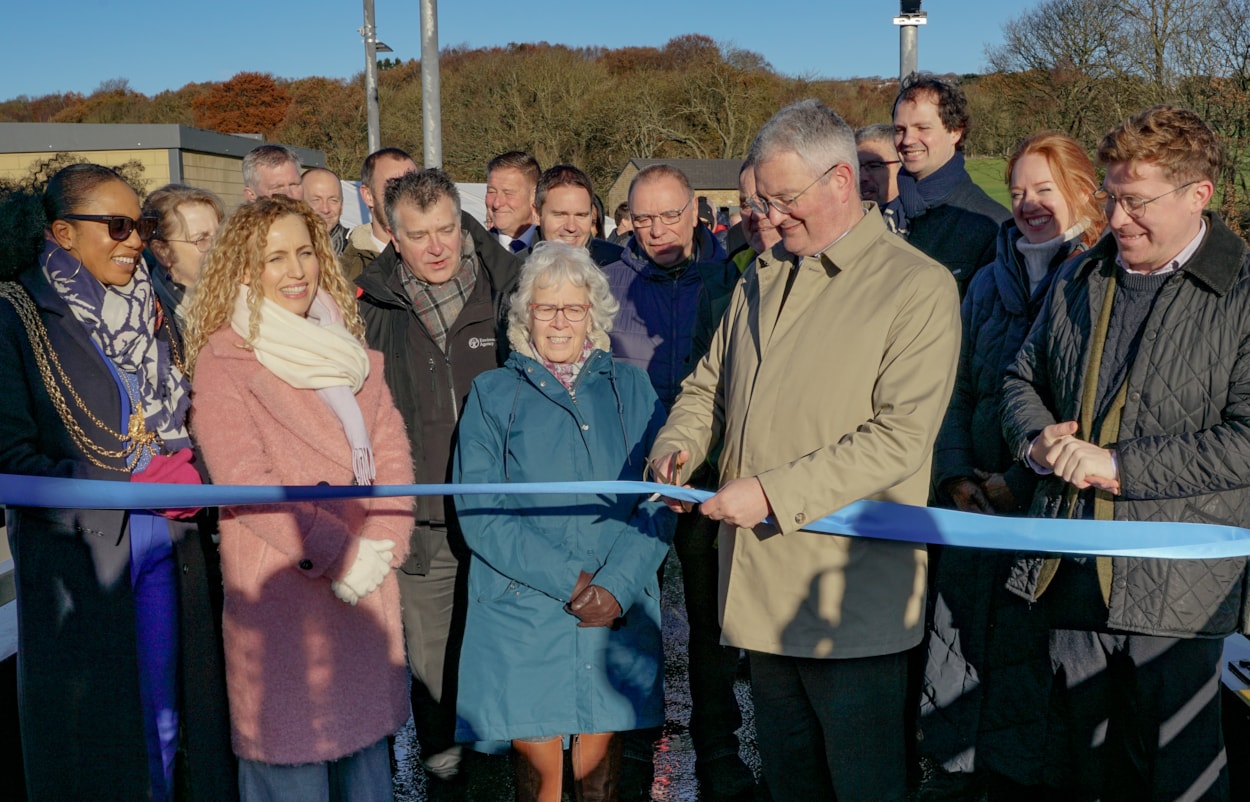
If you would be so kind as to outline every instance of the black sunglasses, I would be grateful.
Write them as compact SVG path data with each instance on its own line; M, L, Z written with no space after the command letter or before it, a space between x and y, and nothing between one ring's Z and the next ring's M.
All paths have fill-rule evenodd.
M132 232L137 230L139 238L145 242L151 239L154 234L159 223L159 218L152 216L143 216L138 221L123 215L95 215L68 214L61 216L65 219L107 223L110 238L121 243L129 238Z

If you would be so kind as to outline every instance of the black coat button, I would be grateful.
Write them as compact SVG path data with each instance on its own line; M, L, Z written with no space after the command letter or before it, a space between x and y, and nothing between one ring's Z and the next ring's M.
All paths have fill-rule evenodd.
M300 569L305 571L309 571L313 569L313 564L311 560L307 559L303 559L298 564Z

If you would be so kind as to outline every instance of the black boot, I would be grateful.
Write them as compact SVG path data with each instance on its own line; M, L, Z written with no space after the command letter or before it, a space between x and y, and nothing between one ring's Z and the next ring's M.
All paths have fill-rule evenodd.
M539 792L542 786L542 778L538 769L518 751L512 751L511 759L514 776L515 798L517 802L537 802L539 798Z
M581 736L574 736L572 740L571 757L575 776L574 783L575 799L579 802L618 802L623 748L623 738L619 735L613 735L602 759L595 766L584 766L582 762L581 747Z

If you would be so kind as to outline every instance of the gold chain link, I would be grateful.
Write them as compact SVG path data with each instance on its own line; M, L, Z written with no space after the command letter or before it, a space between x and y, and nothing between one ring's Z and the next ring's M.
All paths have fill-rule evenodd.
M58 359L47 332L31 299L21 286L14 282L0 282L0 296L12 304L24 327L43 382L50 398L71 438L92 464L105 469L129 473L138 462L144 448L155 450L153 446L159 439L157 434L146 430L142 406L134 397L128 384L123 381L132 406L128 432L124 434L115 431L97 418L78 395ZM66 389L77 407L95 426L120 442L124 446L119 450L109 450L94 442L75 419L61 390L61 385ZM127 468L119 468L101 461L96 455L104 458L125 459Z

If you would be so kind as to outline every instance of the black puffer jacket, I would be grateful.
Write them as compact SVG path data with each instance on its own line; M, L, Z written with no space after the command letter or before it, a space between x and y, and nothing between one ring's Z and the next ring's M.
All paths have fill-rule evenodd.
M1250 254L1245 243L1208 212L1208 232L1198 251L1164 286L1146 322L1140 348L1128 374L1127 396L1117 443L1121 490L1113 508L1116 521L1174 521L1245 526L1250 522ZM1044 425L1077 419L1092 329L1115 271L1116 242L1108 235L1084 256L1064 268L1006 380L1004 391L1004 433L1014 454L1021 455ZM1122 631L1173 637L1221 637L1247 625L1247 559L1173 560L1113 557L1108 626ZM1042 555L1019 555L1008 581L1008 589L1029 600L1036 598ZM1040 481L1031 512L1038 517L1058 517L1064 483L1054 477Z
M448 334L445 354L418 319L396 271L403 268L392 244L364 270L356 282L363 292L358 302L368 346L383 353L386 383L407 425L417 483L441 483L449 481L456 426L474 377L500 366L507 355L506 320L508 302L515 287L520 262L501 249L488 248L472 228L465 231L472 240L479 267L475 288ZM436 539L445 537L448 525L454 526L450 497L418 497L416 504L417 517L405 571L425 575Z

